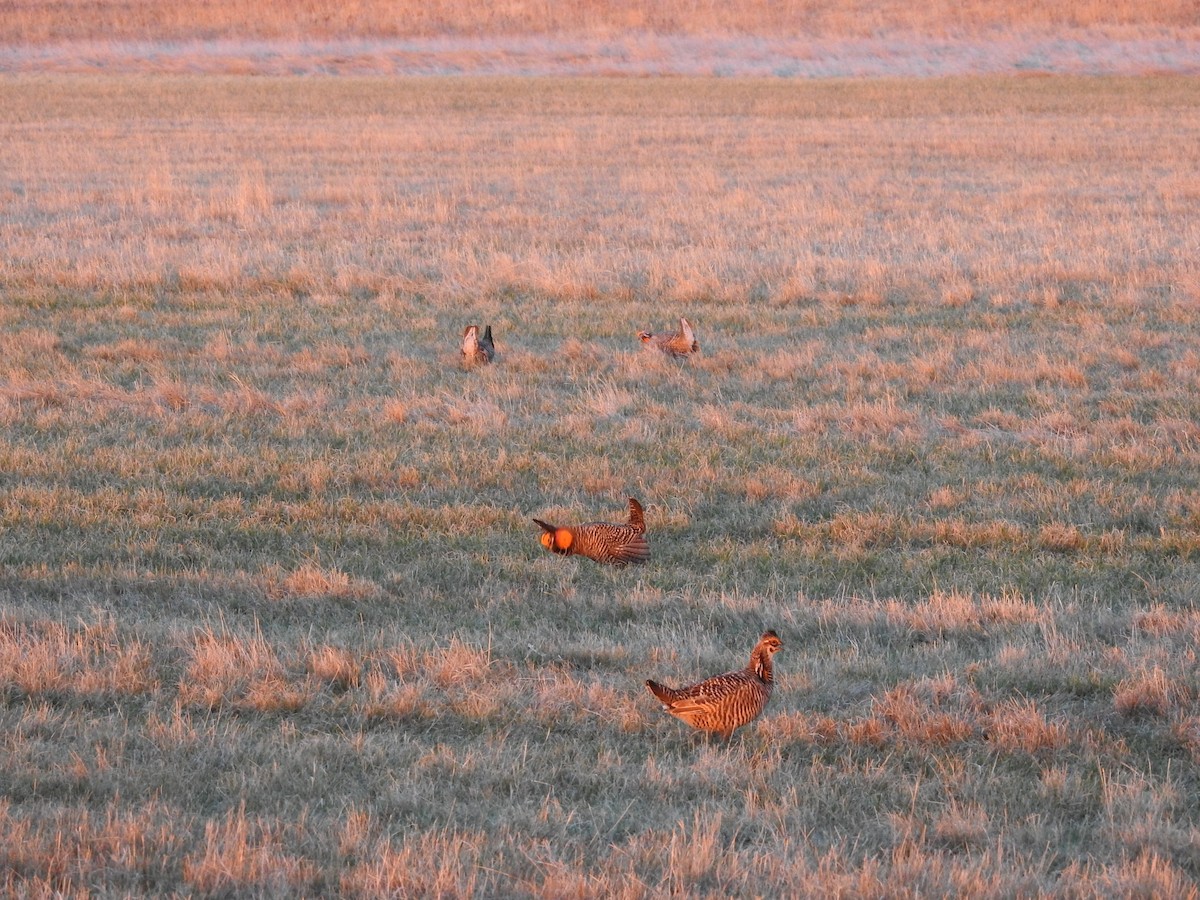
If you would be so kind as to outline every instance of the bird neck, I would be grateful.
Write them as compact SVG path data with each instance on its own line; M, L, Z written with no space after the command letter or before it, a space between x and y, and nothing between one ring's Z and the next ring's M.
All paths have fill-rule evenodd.
M771 656L766 650L757 647L752 654L751 663L750 667L754 674L765 683L769 684L773 684L773 670Z

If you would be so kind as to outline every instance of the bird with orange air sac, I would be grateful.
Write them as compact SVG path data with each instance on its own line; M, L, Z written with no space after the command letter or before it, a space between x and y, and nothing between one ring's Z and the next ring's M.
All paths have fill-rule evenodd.
M580 555L601 563L617 565L646 562L650 557L650 549L645 536L645 526L643 509L637 499L629 498L629 521L625 524L595 522L572 526L556 526L539 519L532 520L542 528L540 539L543 546L555 554L567 556Z

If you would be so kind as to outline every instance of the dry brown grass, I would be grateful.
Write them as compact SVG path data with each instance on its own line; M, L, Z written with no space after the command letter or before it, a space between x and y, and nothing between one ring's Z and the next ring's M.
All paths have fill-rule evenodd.
M1194 27L1195 10L1186 0L1104 3L1093 0L1070 0L1049 4L944 1L914 4L891 0L859 0L837 4L819 4L806 0L771 2L718 2L714 0L670 0L617 4L583 0L542 4L515 4L481 7L453 0L423 3L370 0L349 5L328 0L305 0L300 3L190 0L169 4L140 0L117 4L87 0L16 0L0 20L0 43L22 43L90 39L100 36L108 40L248 38L361 37L538 35L559 33L609 36L632 32L706 35L716 33L779 35L810 34L865 37L883 32L920 32L940 35L983 32L1010 27Z
M1198 287L1200 102L1191 79L866 82L96 78L0 78L0 727L0 894L73 895L776 896L1191 895L1200 872L1196 647L1200 574ZM719 671L742 665L745 642L768 626L784 635L777 690L765 714L730 743L695 738L660 713L641 681L664 671ZM604 569L542 553L530 515L607 516L633 494L645 502L654 560L635 572ZM704 352L682 363L641 352L635 333L683 315L694 321ZM464 321L493 322L501 352L495 365L464 370L456 346Z
M915 301L936 290L946 271L978 282L981 304L1000 294L1032 307L1046 282L1076 292L1068 313L1094 291L1121 291L1139 304L1163 289L1184 301L1194 281L1183 262L1198 239L1186 213L1196 202L1186 179L1165 176L1154 188L1161 203L1125 208L1116 199L1144 190L1127 159L1170 173L1191 159L1189 122L1139 105L1142 81L1105 94L1080 86L1086 116L1071 112L1045 83L934 83L926 89L733 83L703 89L711 110L737 124L727 134L709 134L688 120L696 94L687 81L663 83L649 101L636 83L607 82L611 105L587 107L600 83L517 81L498 88L509 125L524 138L510 156L494 154L471 109L474 88L463 82L415 82L396 92L385 79L263 82L260 105L224 79L174 82L161 112L178 123L164 139L144 119L166 81L52 79L34 93L8 80L3 99L10 112L0 162L11 175L7 205L16 229L8 233L0 276L17 283L141 290L160 282L206 293L273 291L313 303L351 293L373 298L382 308L416 292L442 303L533 292L563 298L656 298L665 302L744 301L764 290L771 296L802 276L820 307L823 291ZM835 374L850 395L799 427L833 428L851 438L906 439L927 423L875 386L902 376L905 392L942 393L949 379L970 379L997 392L1087 390L1078 360L1027 346L981 327L956 350L943 348L937 381L860 347ZM312 347L247 346L223 329L211 338L216 358L354 372L370 349L358 339ZM146 125L113 135L87 115L69 158L24 136L16 125L46 102L72 115L91 106ZM272 414L312 405L320 398L265 396L262 387L241 374L186 402ZM973 199L940 207L889 175L898 165L911 165L914 184L955 179ZM765 357L767 375L810 377L828 361L815 347L793 357L787 344ZM217 201L243 184L249 171L272 198L250 217L229 217ZM1089 441L1086 427L1062 434L1063 409L1052 403L1020 422L1051 440ZM1017 100L1049 121L1047 129L1019 133L1001 110ZM339 108L343 123L315 130L293 114L295 105ZM1130 123L1119 142L1090 126L1092 109ZM1071 271L1037 249L1048 243L1087 250ZM305 148L314 170L282 151L263 156L263 147ZM705 366L724 359L720 339L706 343ZM728 175L713 157L737 149ZM86 394L90 384L82 377L60 391ZM647 123L639 136L625 130L630 115ZM1020 211L1010 207L1018 189L1032 197ZM178 355L182 349L142 347L136 352ZM875 121L844 116L856 104ZM1162 83L1165 91L1187 92L1184 81ZM126 368L167 364L128 358ZM142 401L144 392L127 392L122 402ZM729 189L751 177L754 191ZM649 313L630 330L656 321Z
M113 622L102 622L79 629L71 629L53 622L24 623L0 618L0 682L30 696L65 694L94 695L99 697L118 695L144 695L158 689L150 648L141 641L120 641Z
M202 850L184 857L181 874L185 883L204 894L217 894L230 892L249 892L265 894L288 894L303 893L317 888L317 868L311 861L287 852L285 840L273 831L272 826L247 817L244 806L230 812L223 820L206 823Z

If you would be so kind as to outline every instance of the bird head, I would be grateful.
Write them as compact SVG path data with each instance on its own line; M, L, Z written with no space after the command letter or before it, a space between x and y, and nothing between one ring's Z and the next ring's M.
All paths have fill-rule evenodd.
M558 528L538 519L533 519L543 530L540 540L543 546L552 552L560 554L567 554L575 537L567 528Z

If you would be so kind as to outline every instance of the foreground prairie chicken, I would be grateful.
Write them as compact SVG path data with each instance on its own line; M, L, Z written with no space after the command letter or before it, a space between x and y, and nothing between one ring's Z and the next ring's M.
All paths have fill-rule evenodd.
M581 555L598 562L620 565L631 563L643 563L650 558L650 550L645 535L644 513L637 499L629 498L629 521L625 525L599 522L567 527L558 527L535 518L534 522L542 528L541 542L549 551L562 555Z
M688 687L674 689L649 679L644 683L662 703L665 711L699 730L719 733L728 740L734 730L751 722L762 712L772 692L774 682L771 657L784 646L775 631L769 629L761 637L752 652L748 666L744 669L718 675Z
M692 327L686 318L681 317L679 330L671 334L656 334L645 331L639 332L638 336L643 344L654 347L676 358L681 358L699 351L699 345L695 338Z
M495 349L490 325L486 326L482 336L479 336L479 327L475 325L468 325L464 331L461 352L465 361L469 363L489 363L493 361L495 354Z

